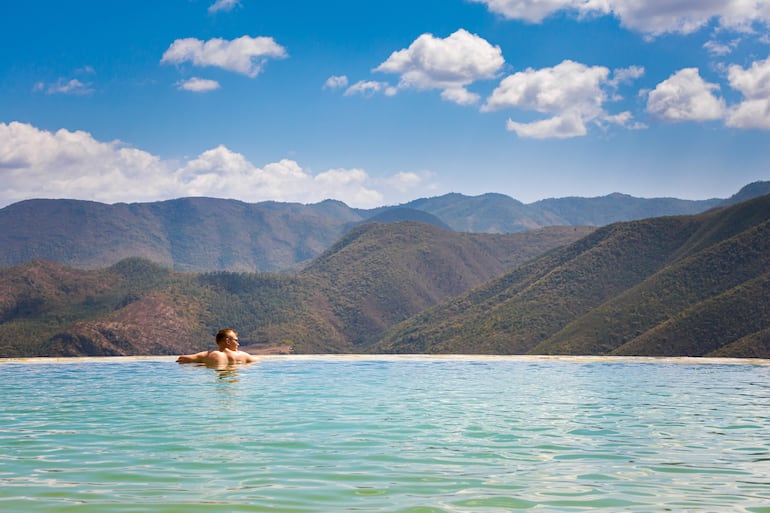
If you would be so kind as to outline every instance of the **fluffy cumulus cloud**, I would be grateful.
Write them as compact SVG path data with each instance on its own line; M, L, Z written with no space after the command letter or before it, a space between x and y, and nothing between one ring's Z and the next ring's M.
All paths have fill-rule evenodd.
M364 171L357 169L334 169L314 176L302 168L297 162L287 159L268 164L261 168L252 164L241 154L221 145L211 150L208 150L175 171L174 176L187 195L197 196L206 195L218 197L236 197L249 201L266 200L312 202L331 197L343 198L357 205L373 205L382 200L382 195L365 187L368 177Z
M721 27L744 31L749 31L754 24L761 24L766 26L770 24L770 0L679 0L675 1L663 0L469 0L473 2L485 4L489 10L510 19L518 19L533 23L539 23L549 16L562 11L575 13L579 16L591 16L612 15L617 17L623 26L633 30L652 35L667 33L691 33L714 21Z
M748 69L734 64L728 70L728 77L731 87L741 93L744 97L743 101L731 109L725 122L728 126L743 128L770 129L770 57L762 61L754 62Z
M49 197L92 198L107 202L138 199L152 195L165 195L174 189L174 183L168 172L168 165L149 153L122 145L116 142L99 142L86 132L62 130L51 132L42 130L27 124L13 122L9 124L0 123L0 178L4 185L0 200L3 204L31 197Z
M185 196L209 196L238 199L252 202L270 200L312 203L332 197L355 207L366 208L382 205L387 199L394 203L402 199L400 187L408 181L410 195L417 190L428 190L430 177L400 172L391 179L374 180L362 169L332 169L314 175L294 161L287 159L257 167L243 155L221 145L184 162L169 161L119 142L100 142L86 132L61 129L55 132L46 131L25 123L0 123L0 179L4 186L0 194L0 206L34 197L91 199L108 203L121 202L152 201Z
M743 99L732 105L727 105L720 93L721 87L717 84L708 82L701 77L698 68L686 68L678 71L662 82L647 94L647 111L666 121L704 121L723 120L726 126L744 129L770 130L770 57L764 60L754 62L746 68L739 65L728 66L726 73L729 87L741 94Z
M388 59L375 68L373 71L400 75L398 89L413 88L424 90L438 89L443 91L442 97L447 100L463 104L471 103L477 100L477 96L466 89L468 85L478 80L494 78L504 64L500 47L492 45L484 39L463 29L462 28L445 38L438 38L430 34L422 34L407 48L393 52Z
M720 119L725 115L725 104L723 99L717 95L719 85L706 82L700 75L696 68L686 68L677 72L662 82L648 95L647 110L651 113L665 120L672 121L704 121Z
M203 153L174 172L175 181L186 196L236 197L245 201L274 200L279 201L315 202L334 197L356 207L371 207L383 204L384 195L369 186L370 179L366 172L360 169L333 169L314 175L301 167L296 161L285 159L259 167L252 164L242 155L222 145Z
M612 12L620 19L622 24L631 29L655 35L671 32L691 33L700 29L712 21L716 21L720 27L743 31L750 30L753 23L770 24L770 0L680 0L675 2L656 0L608 0L607 4Z
M211 66L242 74L254 78L260 73L267 60L271 58L276 59L288 57L286 50L271 37L257 37L243 36L233 40L228 40L217 38L205 41L194 38L176 39L164 53L161 60L161 64L180 64L188 62L196 66Z
M312 179L296 162L289 160L282 160L276 163L271 163L261 168L254 165L241 154L221 145L213 149L204 152L196 158L179 167L174 173L175 180L186 195L195 196L236 197L246 200L271 199L286 200L288 191L297 190L308 192L305 188ZM294 198L303 201L308 198Z
M384 196L379 192L366 186L369 178L366 172L360 169L343 169L334 169L323 172L314 177L312 185L326 197L339 197L340 195L347 198L350 203L354 205L363 205L374 206L383 204Z
M581 4L587 3L579 0L469 0L472 2L486 4L489 10L510 19L517 19L526 21L532 23L538 23L547 17L559 11L566 10L581 10Z
M503 79L482 107L482 111L493 111L510 108L533 111L549 115L546 119L525 123L508 119L507 128L522 137L543 138L567 138L585 135L588 131L587 124L607 122L618 124L624 124L630 121L630 114L608 115L602 105L609 99L605 88L615 88L619 82L632 80L643 73L643 68L633 67L616 71L615 76L610 79L610 69L600 66L587 66L581 63L566 60L556 66L542 69L528 69L511 75Z

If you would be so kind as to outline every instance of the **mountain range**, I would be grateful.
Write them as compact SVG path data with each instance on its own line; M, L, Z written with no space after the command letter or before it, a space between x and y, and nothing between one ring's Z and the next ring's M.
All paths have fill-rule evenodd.
M113 265L127 257L141 257L179 271L294 272L320 255L356 225L370 221L390 222L413 220L460 232L483 233L513 233L549 226L603 226L609 223L670 215L694 214L739 200L770 193L770 182L756 182L745 187L730 199L684 200L669 198L646 199L617 194L594 198L571 198L547 199L526 205L500 193L475 196L456 194L420 199L401 205L365 210L351 208L341 202L330 200L311 205L273 202L251 203L215 198L185 198L158 202L109 205L90 201L55 199L25 200L0 209L0 268L40 259L85 269L97 269Z
M0 270L0 357L37 355L56 356L163 354L196 351L208 346L218 327L237 326L242 343L259 351L268 346L284 351L315 353L359 351L385 329L429 307L468 290L543 253L576 240L594 231L589 227L548 227L533 231L507 234L474 234L449 231L424 223L404 221L393 223L367 223L353 228L347 235L300 272L295 274L218 272L200 273L174 271L143 258L131 257L109 267L90 270L67 267L59 263L37 260Z
M692 216L671 216L608 225L576 242L536 258L475 289L429 309L391 328L372 348L376 352L419 353L574 354L669 356L701 356L770 357L770 196L766 196Z
M223 326L238 327L242 344L254 352L341 353L361 352L422 353L664 355L770 357L770 198L770 194L740 201L762 189L764 183L752 185L716 207L698 214L658 216L600 226L554 226L508 233L473 233L450 228L448 211L461 212L462 201L480 202L484 196L452 202L452 196L436 198L429 213L413 204L367 212L367 223L355 219L357 212L335 201L315 205L259 204L262 208L283 213L284 227L290 225L303 207L318 219L338 218L342 235L291 272L178 271L145 255L129 255L106 267L73 266L48 259L35 259L0 269L0 357L44 355L53 356L171 354L209 348L214 331ZM70 216L74 206L81 206L83 238L95 224L94 211L115 219L112 208L117 206L124 220L148 217L146 206L172 211L175 206L194 204L208 229L228 229L222 218L202 213L213 208L255 213L247 204L222 200L190 199L152 204L109 206L84 202L54 201ZM242 236L235 231L216 235L200 248L185 240L185 248L207 261L217 261L224 253L217 243ZM125 237L146 240L140 229L124 221ZM111 239L118 253L131 246L116 234ZM176 213L179 224L190 231L195 223L180 218L187 207ZM160 240L178 232L152 232ZM308 228L304 240L321 240ZM66 234L61 234L59 246L67 247ZM623 200L620 195L602 201ZM505 199L492 194L492 202Z

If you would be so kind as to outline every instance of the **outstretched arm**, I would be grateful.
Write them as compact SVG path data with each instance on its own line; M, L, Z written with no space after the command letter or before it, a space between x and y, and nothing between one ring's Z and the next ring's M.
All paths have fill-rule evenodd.
M246 363L252 363L259 362L260 360L260 358L256 356L249 354L247 354Z
M209 352L207 351L203 351L195 354L185 355L179 356L176 362L181 364L190 363L204 363Z

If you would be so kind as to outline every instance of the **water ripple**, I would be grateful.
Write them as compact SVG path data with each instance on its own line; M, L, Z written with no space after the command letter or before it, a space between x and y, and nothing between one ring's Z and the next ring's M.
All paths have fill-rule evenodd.
M278 358L223 373L200 367L175 365L171 359L33 365L8 363L0 365L4 404L0 414L0 510L40 512L322 512L443 513L614 511L642 512L665 511L770 513L770 377L767 366L623 361L451 359Z

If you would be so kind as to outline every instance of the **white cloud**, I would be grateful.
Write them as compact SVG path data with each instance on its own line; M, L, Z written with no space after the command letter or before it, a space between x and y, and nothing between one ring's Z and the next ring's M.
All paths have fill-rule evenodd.
M754 61L749 69L745 69L737 65L730 66L728 70L728 77L731 87L739 91L749 99L757 99L770 97L770 57L762 61Z
M446 88L441 94L442 99L462 105L469 105L477 103L479 100L479 95L469 91L463 87Z
M559 11L566 10L579 10L582 3L586 3L578 0L469 0L472 2L486 4L489 10L510 19L516 19L534 23L542 22L545 18Z
M507 126L509 130L514 131L520 136L541 138L552 137L561 138L581 136L587 133L586 123L597 122L604 117L608 119L602 105L608 99L602 85L614 85L608 79L610 72L606 67L598 66L591 67L569 60L565 60L557 66L535 70L530 68L504 78L482 107L482 111L494 111L507 108L529 110L552 115L550 119L526 123L509 120ZM625 79L638 75L642 70L635 68L620 72L621 78Z
M174 176L184 194L193 196L236 197L248 201L260 198L284 200L288 191L301 190L310 178L295 161L287 160L269 164L263 168L258 168L248 161L242 154L232 151L223 145L204 152L175 171Z
M629 84L644 75L646 69L642 66L633 65L626 68L620 68L613 70L611 79L607 81L607 83L613 91L610 101L619 101L624 98L617 92L621 85Z
M327 198L340 196L348 198L352 205L372 207L383 204L383 195L379 192L367 187L366 184L369 180L367 173L359 169L332 169L317 175L313 180L313 186L318 193Z
M344 75L339 76L330 76L326 81L324 85L324 89L335 89L347 87L348 83L348 77Z
M239 0L216 0L208 9L208 13L215 13L221 11L230 11L237 7L241 5Z
M486 111L491 111L509 107L513 107L546 112L560 112L566 110L578 110L589 115L598 114L600 107L606 96L599 86L608 79L609 71L606 67L596 66L591 67L569 60L565 60L557 66L535 70L531 68L506 77L493 92L482 109Z
M621 68L613 70L613 78L610 84L616 87L622 83L628 83L639 78L644 75L646 69L642 66L633 65L626 68Z
M43 82L38 82L33 86L33 91L37 92L41 91L47 94L84 95L92 94L94 91L90 83L84 83L79 80L74 78L68 80L64 78L59 78L55 83L47 84Z
M246 75L252 78L256 77L261 71L268 58L284 58L288 56L286 50L271 37L255 37L244 36L230 41L219 38L204 41L194 38L176 39L162 56L161 64L178 64L189 62L196 66L211 66Z
M358 94L365 96L371 96L388 88L388 84L384 82L370 81L358 81L345 90L344 95L347 96Z
M430 34L422 34L408 48L393 52L386 61L377 66L374 71L401 75L398 88L435 89L440 89L446 92L441 96L448 100L465 103L471 98L471 94L465 90L466 86L478 80L493 78L505 63L499 46L493 46L484 39L463 29L459 29L445 39L437 38Z
M749 129L759 129L770 130L770 98L763 98L743 101L730 111L726 124L731 127Z
M571 138L586 135L587 131L584 121L577 113L572 112L564 115L558 115L551 118L539 121L527 123L515 122L508 118L507 125L507 129L514 132L521 137L541 139L552 138Z
M649 128L644 124L633 120L633 115L628 110L614 115L606 115L601 117L601 121L620 126L628 129L635 130L644 129Z
M614 124L621 126L625 126L632 120L632 115L629 111L625 111L615 115L607 115L602 117L602 121L603 120L609 123Z
M749 128L770 129L770 57L763 61L756 61L747 69L737 65L730 66L728 70L728 79L731 87L742 93L744 100L732 109L727 117L726 124L733 127L742 128Z
M419 173L411 172L400 172L383 181L389 186L395 189L401 193L407 193L417 189L433 178L433 174L428 172Z
M266 200L303 202L308 203L330 198L338 199L357 207L372 207L382 204L383 195L368 187L369 178L365 171L358 169L334 169L314 175L305 170L295 160L283 159L260 168L253 165L241 154L221 145L203 153L175 171L174 175L184 195L199 196L231 197L253 202Z
M719 85L704 81L696 68L686 68L677 72L659 84L648 94L647 110L663 119L671 121L703 121L714 120L722 118L725 112L724 100L716 96L713 92L719 90Z
M207 79L202 79L197 77L193 77L178 84L179 89L194 92L206 92L219 89L220 85L218 81Z
M149 196L167 194L175 186L168 174L168 165L149 153L126 147L117 142L106 143L95 140L87 132L62 130L51 133L27 124L13 122L9 124L0 123L0 179L4 184L4 190L0 194L0 202L5 203L32 197L71 198L89 198L109 202L140 199Z
M361 169L331 169L314 175L293 160L285 159L257 167L243 155L221 145L184 162L170 161L118 142L100 142L86 132L61 129L51 133L23 122L0 123L0 181L4 185L0 192L0 206L30 198L82 198L108 203L150 201L189 196L208 196L238 199L249 202L271 200L310 203L333 197L354 207L367 208L383 205L386 197L392 201L404 199L400 186L409 182L409 199L433 186L427 179L420 180L408 174L400 173L391 178L374 179Z
M748 69L737 65L728 66L727 74L730 87L742 94L743 100L734 105L726 106L725 100L718 95L719 85L704 81L696 68L687 68L679 71L661 83L648 94L647 110L667 121L706 121L723 119L727 126L738 128L770 130L770 57L762 61L754 61Z
M675 2L655 0L640 1L636 0L609 0L610 9L620 19L622 24L628 28L653 35L657 35L670 32L686 34L695 32L715 20L720 27L738 30L749 30L754 22L766 25L770 22L770 3L766 0L749 1L743 0L679 0Z
M715 40L711 40L704 43L703 47L712 55L718 56L722 56L730 54L738 45L740 43L740 39L734 39L729 41L723 42Z
M516 19L534 23L542 22L548 16L564 11L575 13L579 16L591 16L614 15L619 19L622 25L630 29L654 36L666 33L691 33L714 21L721 27L735 30L746 31L750 30L753 24L770 25L770 0L608 0L469 0L473 2L485 4L489 10L510 19Z

